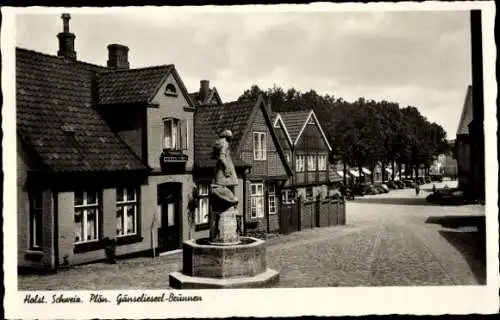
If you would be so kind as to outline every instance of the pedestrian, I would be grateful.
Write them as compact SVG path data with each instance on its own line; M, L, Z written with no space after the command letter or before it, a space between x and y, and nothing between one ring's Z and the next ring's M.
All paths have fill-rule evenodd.
M436 186L437 185L433 184L433 188L432 189L433 193L436 193Z
M420 187L418 183L415 185L415 188L416 196L418 196L420 191Z

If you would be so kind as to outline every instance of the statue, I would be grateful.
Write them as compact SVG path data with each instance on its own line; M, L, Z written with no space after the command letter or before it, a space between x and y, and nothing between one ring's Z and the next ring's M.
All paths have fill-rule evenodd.
M238 184L236 173L231 157L229 148L233 133L229 130L224 130L220 135L213 149L213 156L217 161L215 171L215 176L211 188L211 195L210 199L214 216L211 232L211 240L215 242L233 242L238 241L238 236L236 230L236 220L238 199L234 193L234 189ZM234 231L233 228L233 219L234 221Z

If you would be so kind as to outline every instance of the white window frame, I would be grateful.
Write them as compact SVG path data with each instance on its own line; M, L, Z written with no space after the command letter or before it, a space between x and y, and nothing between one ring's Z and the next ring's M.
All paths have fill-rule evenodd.
M121 216L120 216L122 223L122 232L120 235L117 224L117 237L121 237L125 236L136 235L137 233L138 209L138 195L137 188L131 187L129 188L120 188L123 193L123 198L120 202L118 199L118 188L116 191L117 196L116 205L117 206L116 211L120 211ZM127 226L128 226L129 218L125 208L130 207L128 206L133 206L134 210L133 220L134 230L131 232L129 232ZM128 190L133 190L133 199L128 199Z
M205 183L203 184L199 184L198 189L198 206L195 211L195 225L199 225L208 224L209 222L209 215L210 211L209 206L209 184ZM206 208L206 210L202 210L202 208Z
M268 211L270 215L273 215L277 213L276 193L276 188L275 184L269 184L268 187Z
M290 163L291 159L290 153L288 151L286 154L286 159L287 163Z
M163 120L164 127L163 142L163 148L171 150L181 150L180 139L180 134L181 136L180 127L180 119L174 118L167 118ZM168 136L167 129L168 128L170 136Z
M85 189L82 193L82 198L83 204L79 205L74 204L74 215L76 218L76 211L81 209L82 218L83 232L80 236L79 242L76 239L76 234L75 237L75 244L94 242L100 240L100 222L102 211L100 205L100 191L95 189L96 198L96 202L88 204L88 194ZM88 218L88 213L89 209L96 209L95 214L95 238L88 240L88 224L87 226Z
M317 167L317 159L316 155L308 155L307 158L307 170L313 172L311 171L316 171Z
M30 192L29 197L30 207L30 220L29 225L30 229L29 234L29 246L31 250L40 250L42 247L42 243L38 243L37 234L37 230L39 226L38 224L42 224L42 237L39 241L43 242L43 193L40 191L36 191L34 192Z
M296 158L296 172L304 172L305 170L305 156L303 155L297 155Z
M327 167L327 156L325 155L319 155L318 158L318 171L326 171ZM321 163L321 167L320 165Z
M267 137L266 132L253 132L253 146L254 160L266 160L267 158Z
M263 183L251 183L250 185L251 197L251 218L260 218L264 217L264 190Z

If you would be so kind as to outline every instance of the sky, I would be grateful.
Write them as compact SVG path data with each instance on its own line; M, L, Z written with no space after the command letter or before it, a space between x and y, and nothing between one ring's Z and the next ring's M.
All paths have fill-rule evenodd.
M78 60L106 66L108 43L119 43L130 47L129 58L131 68L168 64L174 64L189 92L199 91L199 80L206 79L216 87L224 102L235 100L254 83L265 89L276 85L286 89L293 87L303 92L313 89L320 94L330 94L351 102L360 97L398 102L402 106L415 106L430 121L440 124L446 131L449 139L454 139L467 88L471 82L470 25L468 11L412 11L334 12L206 12L187 10L173 12L167 8L159 8L153 12L111 13L105 11L89 14L71 11L70 30L76 35L75 46ZM18 14L16 21L16 41L18 47L56 55L58 48L57 33L63 31L60 14Z

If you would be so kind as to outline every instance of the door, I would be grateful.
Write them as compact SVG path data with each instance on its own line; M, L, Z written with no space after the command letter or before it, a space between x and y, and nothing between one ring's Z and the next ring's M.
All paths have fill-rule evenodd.
M180 221L181 195L181 183L167 183L158 186L158 214L160 218L160 224L158 232L158 246L159 252L171 251L180 248L180 226L179 219Z

